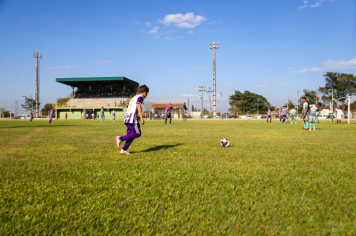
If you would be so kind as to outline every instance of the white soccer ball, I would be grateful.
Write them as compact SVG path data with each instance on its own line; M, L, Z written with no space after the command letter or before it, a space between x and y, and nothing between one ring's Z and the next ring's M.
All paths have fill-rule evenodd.
M229 147L230 145L230 143L228 139L222 139L220 143L222 147Z

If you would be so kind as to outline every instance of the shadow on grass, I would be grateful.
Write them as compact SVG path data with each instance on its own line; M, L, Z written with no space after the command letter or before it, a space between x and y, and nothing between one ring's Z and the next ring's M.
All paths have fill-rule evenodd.
M137 153L141 153L148 152L157 151L163 149L167 149L182 145L180 142L179 144L169 145L161 145L150 148L139 152Z

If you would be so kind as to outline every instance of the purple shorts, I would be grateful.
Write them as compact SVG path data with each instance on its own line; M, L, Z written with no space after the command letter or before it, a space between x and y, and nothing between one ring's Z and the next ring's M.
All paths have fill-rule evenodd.
M271 118L271 115L268 115L268 118Z
M131 124L126 124L127 128L127 134L131 134L132 133L141 135L141 133L140 124L138 123L135 123Z
M286 115L281 115L281 118L286 118Z

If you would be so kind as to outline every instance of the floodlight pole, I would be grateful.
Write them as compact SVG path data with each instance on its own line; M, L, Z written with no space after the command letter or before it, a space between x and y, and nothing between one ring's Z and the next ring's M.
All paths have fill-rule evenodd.
M215 49L219 49L219 42L218 40L216 46L214 41L212 46L211 41L210 43L210 49L214 50L213 51L213 118L216 118L216 72L215 53Z
M26 119L27 113L27 109L25 107L25 118L23 119ZM26 99L28 97L25 96L21 96L24 97ZM26 100L25 101L26 103Z
M200 90L198 90L202 92L201 101L202 99L202 103L201 118L202 118L204 113L203 112L203 92L207 90L205 90L203 89L207 87L205 86L199 86Z
M209 91L205 91L208 93L209 93L209 117L211 114L211 98L210 93L214 91L211 91L210 88L210 87L209 87Z
M38 118L39 118L39 88L38 81L39 83L38 74L38 58L42 58L41 53L39 52L33 52L33 57L36 58L36 108L35 117Z

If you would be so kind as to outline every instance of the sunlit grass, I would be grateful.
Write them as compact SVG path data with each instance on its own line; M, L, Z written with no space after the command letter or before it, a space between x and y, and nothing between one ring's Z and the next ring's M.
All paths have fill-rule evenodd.
M276 121L269 125L262 121L173 121L173 125L164 125L164 121L148 121L142 128L142 137L134 141L130 150L132 156L120 156L115 147L114 136L125 134L127 130L120 120L110 124L108 119L103 123L97 120L56 120L50 125L45 121L0 121L0 235L12 234L128 234L216 234L290 234L294 235L317 234L356 234L356 173L356 124L330 124L325 121L317 125L317 131L301 131L303 125L280 124ZM221 148L219 141L224 138L230 139L231 148Z

